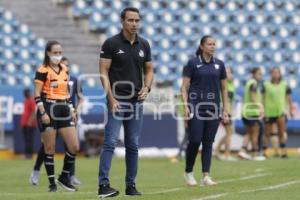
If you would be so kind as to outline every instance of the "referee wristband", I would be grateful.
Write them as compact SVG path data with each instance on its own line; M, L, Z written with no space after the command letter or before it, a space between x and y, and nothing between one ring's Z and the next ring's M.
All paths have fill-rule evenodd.
M42 100L40 96L36 96L38 97L35 97L35 102L38 106L43 105L43 104Z

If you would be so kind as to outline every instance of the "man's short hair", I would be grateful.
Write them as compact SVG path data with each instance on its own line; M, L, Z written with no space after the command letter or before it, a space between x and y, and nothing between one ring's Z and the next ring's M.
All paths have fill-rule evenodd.
M140 13L138 9L134 7L126 7L126 8L122 10L121 15L121 19L124 20L125 20L126 12L129 11L138 13L140 17Z

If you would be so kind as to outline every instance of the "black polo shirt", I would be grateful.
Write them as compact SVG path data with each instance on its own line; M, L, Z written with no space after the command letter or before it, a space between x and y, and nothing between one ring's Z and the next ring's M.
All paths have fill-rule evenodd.
M187 64L183 70L183 76L190 78L190 87L188 93L188 98L189 102L193 104L194 106L200 103L203 104L197 108L202 109L212 109L216 108L210 104L214 104L217 105L218 110L220 107L221 80L226 79L226 72L224 64L222 61L216 58L212 58L208 63L200 56L193 58L189 60Z
M109 78L112 90L114 97L120 101L137 101L138 93L143 86L144 68L145 62L151 61L151 53L150 46L148 41L137 35L135 40L132 45L123 35L122 30L120 33L112 37L107 39L104 43L101 50L100 58L106 58L112 60L111 65L109 72Z

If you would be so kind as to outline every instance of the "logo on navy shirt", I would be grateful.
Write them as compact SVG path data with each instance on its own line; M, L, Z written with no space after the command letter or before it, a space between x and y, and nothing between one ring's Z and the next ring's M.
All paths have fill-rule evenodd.
M200 65L196 65L197 68L203 67L203 65L201 63Z
M123 50L119 49L119 51L115 54L124 54L125 52Z
M143 50L140 50L139 52L139 56L142 57L144 57L144 53Z
M215 70L216 68L217 70L221 67L217 64L213 65L215 66Z

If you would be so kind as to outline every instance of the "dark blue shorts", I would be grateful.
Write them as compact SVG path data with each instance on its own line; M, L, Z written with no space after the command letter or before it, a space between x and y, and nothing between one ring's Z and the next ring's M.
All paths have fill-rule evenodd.
M282 115L274 117L266 117L264 118L264 122L267 124L271 124L276 123L279 118L283 116L285 117L285 121L287 121L287 116L283 114Z
M253 116L248 118L242 117L242 122L243 120L244 125L248 126L252 126L256 124L259 124L260 120L258 116Z

